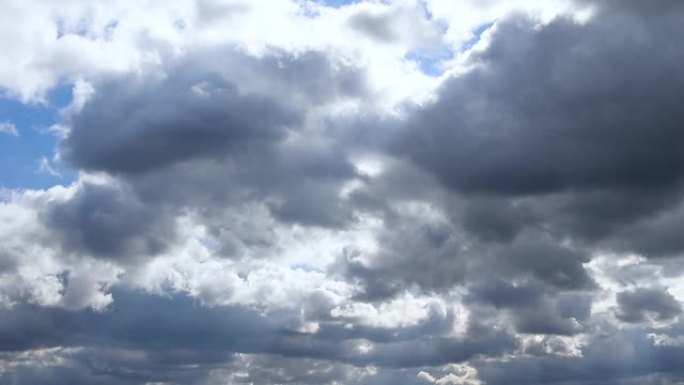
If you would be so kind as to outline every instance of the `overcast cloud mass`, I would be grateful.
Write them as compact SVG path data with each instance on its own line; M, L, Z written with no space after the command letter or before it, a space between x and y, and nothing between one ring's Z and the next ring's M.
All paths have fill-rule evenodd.
M50 1L2 0L0 6L0 150L5 151L0 164L0 385L162 385L182 384L413 385L669 385L684 384L684 108L684 2L676 0L476 0L316 1L312 0ZM36 187L34 178L51 182Z

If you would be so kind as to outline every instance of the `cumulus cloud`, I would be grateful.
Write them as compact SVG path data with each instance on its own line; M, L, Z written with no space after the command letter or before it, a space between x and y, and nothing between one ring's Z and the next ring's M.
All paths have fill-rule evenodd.
M641 288L631 291L626 291L618 293L617 298L618 305L620 306L617 316L621 321L633 323L646 321L650 314L656 320L661 321L673 319L681 313L681 304L668 292L655 289Z
M5 97L51 108L50 91L59 84L74 88L71 104L54 112L59 134L52 154L42 155L64 171L64 187L0 191L0 384L468 384L672 384L682 382L682 250L684 159L680 147L683 51L675 38L684 34L684 8L677 1L529 1L447 2L403 0L395 2L362 1L333 6L317 1L201 1L86 4L75 0L60 4L27 5L10 1L0 7L9 50L0 60L0 87ZM20 141L14 121L7 120L0 129Z

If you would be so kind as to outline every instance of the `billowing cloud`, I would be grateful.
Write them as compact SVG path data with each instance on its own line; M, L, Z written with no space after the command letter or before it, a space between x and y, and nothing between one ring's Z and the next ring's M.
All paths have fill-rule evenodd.
M646 321L650 317L656 320L661 321L669 320L678 316L682 311L680 303L668 292L655 289L640 288L635 290L617 293L617 302L620 307L617 316L621 321L633 323Z
M684 53L676 38L684 34L684 7L677 1L502 1L445 3L432 1L361 2L189 0L171 4L120 0L93 6L74 0L60 5L4 3L0 18L13 44L0 61L0 85L3 96L50 109L53 87L73 88L69 105L54 112L54 125L16 134L31 121L0 117L0 132L16 136L11 142L29 143L37 135L55 135L54 153L39 155L59 169L65 185L39 190L0 190L0 384L437 384L441 385L552 384L675 384L683 381L682 252L684 154L680 149L684 82L679 69Z

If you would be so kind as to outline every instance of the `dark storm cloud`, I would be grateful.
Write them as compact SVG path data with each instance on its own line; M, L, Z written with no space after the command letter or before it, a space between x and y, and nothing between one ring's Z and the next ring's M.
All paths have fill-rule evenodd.
M509 334L473 324L465 336L456 338L444 337L453 322L453 314L441 315L434 312L425 321L414 327L402 328L362 328L348 331L340 322L323 323L323 329L315 333L305 333L294 331L299 322L298 311L279 311L266 313L240 306L204 307L189 297L180 294L164 297L136 292L115 290L113 305L102 313L83 311L77 312L27 305L2 310L0 326L0 352L19 352L52 347L76 347L86 350L70 354L74 365L47 367L37 371L20 370L2 377L24 382L33 377L40 384L61 373L77 382L100 377L117 384L163 381L186 383L206 376L211 369L220 368L232 362L232 353L270 354L287 358L319 359L362 367L373 365L389 368L432 366L464 361L480 354L497 355L517 347L515 339ZM361 353L358 348L359 341L371 341L374 345L370 352ZM107 371L99 370L105 364Z
M637 253L649 257L674 257L680 254L684 247L677 231L684 219L682 208L681 193L679 186L666 187L648 188L623 190L608 188L579 193L575 191L531 197L512 197L464 198L463 210L453 213L455 221L462 223L463 230L481 242L503 244L516 242L516 238L535 236L555 240L574 239L577 247L591 246L606 250Z
M536 21L519 16L498 22L491 37L491 46L470 58L476 69L446 81L433 104L410 111L399 140L395 140L393 150L435 174L444 186L462 197L458 207L434 201L449 213L454 223L432 227L442 228L444 243L429 241L424 228L410 225L411 218L388 221L392 230L380 236L382 250L365 266L348 257L347 275L360 280L364 288L359 298L375 300L389 297L413 285L429 289L445 289L462 282L466 273L483 274L493 270L512 278L529 275L564 290L589 290L594 284L583 265L588 262L591 251L582 248L589 245L622 251L672 255L681 249L671 223L679 223L674 217L661 226L645 221L679 202L682 157L678 145L680 112L678 102L683 84L676 58L684 55L667 37L682 31L678 16L663 13L649 21L631 13L616 15L604 10L584 25L562 17L539 27ZM372 187L355 195L360 203L382 208L374 194L388 192L389 197L401 195L388 189L376 190ZM395 180L395 190L415 190L411 181ZM581 241L573 247L559 246L566 240ZM426 198L419 191L413 197Z
M348 248L337 268L360 285L359 300L380 301L417 288L434 294L463 284L468 290L466 305L471 313L488 322L501 321L523 334L572 336L581 333L590 338L582 349L584 357L556 355L540 350L505 361L485 360L478 367L486 384L585 384L650 383L683 378L675 363L682 354L680 347L655 345L642 329L610 337L590 332L599 327L591 312L598 286L585 267L594 251L636 253L646 256L677 256L683 249L677 233L683 218L680 211L684 158L680 149L684 80L678 67L684 56L674 37L684 35L684 17L678 5L604 2L595 17L583 24L562 17L547 24L519 16L498 21L491 37L491 46L469 58L475 69L444 82L433 104L408 110L408 118L400 124L401 135L389 138L392 151L437 177L442 186L455 196L452 201L416 190L415 178L394 178L395 169L354 194L360 204L382 213L388 231L379 234L380 251L367 259ZM650 315L658 321L672 320L681 313L680 306L669 293L636 291L619 294L617 316L627 322L642 322ZM440 224L396 212L391 200L421 200L449 215L449 222ZM421 183L423 189L439 190L430 183ZM378 143L372 133L370 143Z
M115 292L112 308L102 313L87 311L75 312L58 309L25 305L3 310L2 325L0 336L0 351L11 351L58 346L104 345L111 347L139 348L153 350L162 350L186 349L210 352L215 349L230 351L237 349L258 350L270 345L285 328L248 309L232 308L202 308L187 297L180 295L169 298L134 292Z
M420 222L410 217L396 217L389 228L377 235L381 249L372 256L372 261L368 264L359 261L360 253L352 247L345 249L341 254L338 265L333 268L342 272L349 279L359 281L361 290L356 299L371 301L379 301L390 298L414 285L429 291L439 291L447 289L462 281L468 273L468 257L473 255L463 248L463 239L448 225L441 223Z
M621 321L632 323L645 322L651 318L658 321L667 321L679 316L682 312L681 304L666 290L656 289L638 288L634 290L621 292L617 294L617 301L619 308L616 315Z
M310 52L295 56L275 51L263 58L250 57L236 50L224 50L218 54L196 53L172 66L165 73L143 78L132 76L113 79L98 87L98 91L72 119L70 133L62 145L65 156L75 166L114 173L138 173L192 159L219 159L270 150L272 146L286 138L289 131L299 129L305 110L315 103L320 105L341 95L355 95L363 92L362 75L350 68L334 69L331 61L322 53Z
M397 150L437 174L445 185L458 191L499 195L536 194L567 190L584 190L608 187L622 189L652 185L675 185L684 176L683 157L678 145L682 138L679 123L684 116L679 107L684 81L678 66L684 54L675 41L668 37L682 34L682 15L665 15L647 24L637 18L614 17L606 12L584 25L562 18L535 29L533 21L520 17L497 23L490 46L470 59L478 68L444 83L435 103L418 112L410 119L405 137L397 143Z
M497 260L500 265L496 268L524 272L529 272L536 278L550 285L563 289L574 290L591 288L593 281L585 269L583 264L589 261L589 257L585 253L566 247L548 242L535 240L525 240L514 243L500 251L500 256Z
M73 165L90 170L105 171L127 180L146 204L191 208L200 212L216 212L216 205L227 208L246 201L256 201L267 206L275 217L283 221L318 226L340 226L353 219L353 210L338 198L342 185L358 175L348 158L347 147L326 137L320 128L306 126L306 116L317 108L342 99L361 97L367 93L362 70L338 63L322 52L306 52L295 55L273 50L258 58L228 49L211 53L194 53L176 63L162 76L149 76L144 79L129 76L116 78L104 83L93 98L84 105L83 110L72 117L70 135L61 143L65 156Z
M582 323L590 318L592 299L590 295L579 292L558 292L540 282L534 281L516 285L498 280L488 280L475 283L470 289L465 301L471 307L487 305L509 314L513 324L518 332L526 334L555 335L573 335L584 331Z
M498 280L489 280L475 284L471 287L466 300L467 302L484 303L488 304L497 308L523 308L537 305L544 295L544 288L537 284L516 285Z
M679 230L684 224L684 203L680 201L677 205L672 207L667 210L662 210L648 220L639 222L626 226L613 236L609 242L614 248L622 250L635 251L643 255L650 257L675 257L680 255L684 249L684 241Z
M675 205L681 198L681 193L678 187L646 187L624 190L607 188L579 194L568 193L563 196L537 204L538 220L550 222L556 231L566 231L588 241L596 241L624 231L629 231L629 225L634 224L638 226L647 223L639 220L659 214ZM662 248L667 248L667 244L662 244Z
M105 385L129 385L140 384L136 379L120 379L112 376L104 371L100 373L94 373L85 368L81 367L65 366L46 367L26 365L16 367L12 372L6 372L0 375L0 384L6 385L87 385L95 383Z
M559 244L554 238L545 234L533 233L523 235L508 243L481 243L470 238L466 231L452 223L434 222L396 213L386 218L387 228L378 234L379 251L372 254L369 262L360 262L363 255L352 247L345 249L333 269L341 272L351 280L359 282L360 288L357 299L371 301L384 300L404 291L416 287L428 292L444 292L456 286L483 279L502 278L513 280L533 279L546 285L550 291L583 291L596 289L595 283L585 268L585 264L590 261L589 254L583 250Z
M137 292L115 291L113 305L102 314L89 311L74 312L28 305L23 305L10 309L3 309L0 326L0 351L23 351L61 346L85 348L82 352L67 355L67 365L56 365L39 368L28 363L0 378L5 383L66 383L86 383L137 384L150 382L195 383L206 376L211 369L225 365L231 361L233 352L265 352L283 350L283 338L294 333L287 328L290 319L282 317L271 319L256 311L238 307L205 308L183 294L168 298Z
M524 208L520 208L504 200L496 199L488 199L474 199L469 201L461 215L461 219L464 229L480 240L487 242L492 241L505 242L509 242L513 240L523 228L531 222L530 213L526 213Z
M551 300L546 300L539 303L537 307L530 307L526 309L515 309L513 312L513 322L516 328L519 333L540 335L560 335L569 336L581 333L586 330L580 322L585 321L589 313L591 301L584 298L584 303L574 304L571 308L567 302L555 302Z
M224 221L220 214L249 202L264 204L274 217L283 221L311 225L338 227L353 219L353 207L340 199L339 192L344 184L357 176L357 171L348 160L345 151L335 144L317 142L317 137L299 144L279 144L269 148L261 148L248 153L240 153L238 159L210 160L198 160L166 167L151 173L126 176L128 180L143 201L153 204L168 205L175 208L188 207L198 212L210 224L215 221Z
M637 384L666 383L668 379L679 380L683 376L680 363L684 356L684 349L680 346L656 346L644 333L637 330L628 330L606 336L594 336L582 350L583 355L579 357L550 355L533 357L520 356L506 362L480 362L476 364L481 379L488 385L518 384L523 385L552 384L589 384L606 385L630 383Z
M232 151L238 151L283 139L286 125L298 123L298 116L272 100L257 96L241 95L235 85L215 75L198 75L185 69L187 73L171 73L163 80L135 80L109 84L99 89L93 100L89 101L73 123L73 127L65 144L66 157L83 168L118 172L141 172L165 165L200 157L217 157ZM202 82L207 82L207 90L202 89Z
M84 253L98 258L130 260L142 256L156 255L164 251L174 239L174 220L160 208L147 205L139 200L130 190L124 187L84 183L73 196L64 201L48 205L42 215L44 223L55 232L66 253Z
M598 2L597 14L584 24L562 17L542 25L524 16L515 16L498 21L492 29L489 46L472 54L468 60L474 69L451 78L442 85L433 103L409 110L398 136L390 138L392 151L435 175L444 187L462 197L458 210L447 206L459 228L483 243L510 243L523 234L554 238L553 242L578 241L577 246L594 246L606 250L637 253L650 257L678 255L684 248L674 230L682 220L679 211L665 212L681 203L684 157L680 151L682 110L679 106L684 91L684 79L678 65L684 58L684 52L672 37L684 34L682 6L671 2L659 2L652 6L637 2Z

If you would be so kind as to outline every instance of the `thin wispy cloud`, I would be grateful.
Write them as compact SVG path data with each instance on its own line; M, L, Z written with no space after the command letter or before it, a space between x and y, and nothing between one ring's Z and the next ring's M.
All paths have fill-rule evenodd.
M4 134L12 136L17 137L19 136L19 132L15 124L9 121L3 121L5 122L0 122L0 134Z

